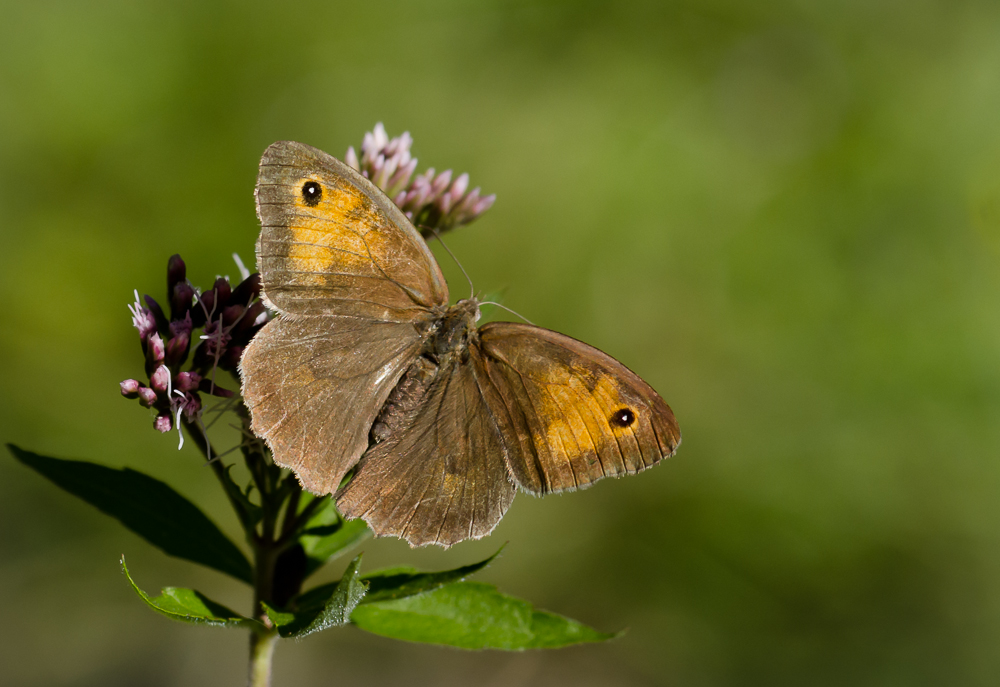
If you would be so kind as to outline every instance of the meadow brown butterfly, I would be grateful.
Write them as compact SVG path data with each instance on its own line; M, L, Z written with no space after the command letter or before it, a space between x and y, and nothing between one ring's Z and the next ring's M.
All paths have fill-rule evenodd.
M585 487L603 477L636 473L673 454L681 440L678 425L670 408L648 384L607 354L569 337L527 324L494 321L477 328L479 304L474 297L449 306L448 286L428 246L403 213L369 180L330 155L298 142L277 142L262 157L256 191L257 209L262 228L256 250L266 304L280 313L253 338L241 360L242 393L251 412L253 430L269 444L276 463L294 471L305 488L318 494L333 493L339 510L348 518L363 518L377 536L400 536L413 545L446 545L490 534L509 506L518 488L537 495ZM341 488L342 479L354 468L353 478Z

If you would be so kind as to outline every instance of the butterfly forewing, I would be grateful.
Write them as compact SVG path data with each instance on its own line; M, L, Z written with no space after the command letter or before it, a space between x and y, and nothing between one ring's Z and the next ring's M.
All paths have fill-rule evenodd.
M261 161L256 194L262 229L256 252L265 299L281 313L255 336L240 362L244 397L251 412L253 430L266 439L278 464L294 469L304 486L318 493L333 492L367 447L368 432L388 394L418 354L435 307L447 304L448 292L439 268L422 238L392 202L369 181L333 157L304 144L285 141L270 145Z
M258 214L263 226L257 248L257 260L266 299L279 311L300 314L351 314L377 320L408 321L427 308L448 303L448 290L439 268L425 242L399 210L378 188L351 168L327 154L304 144L284 141L271 145L262 157L256 191Z
M253 431L269 443L276 463L294 470L305 487L317 493L332 493L345 475L367 447L369 429L384 402L421 347L421 337L411 324L363 320L351 317L277 318L256 335L242 357L243 394L251 414Z
M511 471L519 486L532 493L543 493L584 487L602 477L633 473L644 469L673 454L680 441L679 429L671 409L647 383L608 355L575 339L530 325L494 321L478 330L486 371L492 388L485 393L506 445Z

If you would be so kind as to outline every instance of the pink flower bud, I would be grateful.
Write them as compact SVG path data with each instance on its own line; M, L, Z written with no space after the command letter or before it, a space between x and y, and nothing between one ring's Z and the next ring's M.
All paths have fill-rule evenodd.
M164 433L169 432L172 428L172 419L169 413L160 413L154 420L153 427L158 431Z
M154 367L162 364L165 356L165 346L163 340L157 332L149 336L147 352L147 362Z
M138 380L132 379L128 379L121 382L120 385L122 395L127 398L132 399L138 398L140 388L142 386Z
M457 202L465 193L468 187L469 181L469 176L467 173L463 173L454 182L449 190L449 194L452 198L452 202Z
M138 394L141 405L145 407L152 407L156 402L158 397L156 392L151 387L142 387L138 389Z
M473 206L472 211L474 217L477 217L490 208L495 202L496 198L496 194L491 194L481 199Z
M379 150L385 148L389 141L389 139L383 124L379 121L374 127L372 139L375 147Z
M345 163L357 171L360 171L360 163L358 159L357 155L352 145L348 149L344 159Z
M439 175L433 180L431 192L433 196L437 196L444 192L451 182L452 170L446 170Z
M189 349L190 339L190 335L186 333L182 333L169 340L166 347L164 362L171 365L178 365L183 362Z
M165 393L168 391L171 381L171 375L169 370L166 366L162 365L156 369L150 378L150 385L156 392Z
M202 380L202 376L195 372L180 372L175 379L175 389L184 392L192 391L198 387Z

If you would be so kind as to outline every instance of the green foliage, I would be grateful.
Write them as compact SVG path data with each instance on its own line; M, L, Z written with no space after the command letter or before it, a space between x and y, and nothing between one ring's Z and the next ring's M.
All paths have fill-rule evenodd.
M213 626L258 629L262 629L261 623L245 617L209 599L199 592L190 589L171 587L162 588L160 596L150 597L134 581L130 574L123 557L121 561L122 570L134 590L146 603L150 608L172 619L188 623Z
M439 572L421 572L409 567L396 567L373 572L361 578L369 585L367 594L362 603L369 603L406 597L432 590L447 584L463 580L484 568L499 555L499 551L483 561L451 570ZM324 606L335 592L340 582L319 586L302 594L296 600L297 607L303 611L313 611Z
M446 645L466 649L489 649L516 650L559 647L580 643L605 641L615 635L601 633L578 622L549 612L536 610L528 602L499 593L492 585L460 581L423 594L360 605L352 615L352 622L362 629L382 636L409 641Z
M446 645L459 648L513 650L555 648L574 644L605 641L616 636L599 632L576 621L549 612L536 610L528 602L501 594L491 585L464 582L466 577L483 569L496 558L499 552L480 562L443 572L422 572L401 566L360 576L361 555L354 559L338 582L321 586L300 595L294 603L298 610L285 611L265 606L267 615L283 638L300 638L319 631L352 622L362 629L377 635L414 642Z
M551 648L586 642L599 642L613 637L561 616L534 609L528 602L501 594L491 585L467 583L463 580L487 566L500 554L500 550L483 561L446 571L424 572L408 567L395 567L360 575L361 554L353 559L338 582L323 585L298 595L285 611L262 600L261 607L282 638L299 638L352 622L368 632L392 638L471 649L503 649ZM166 552L251 581L254 575L245 557L198 508L160 481L129 469L117 470L91 463L50 458L8 446L16 458L66 490L112 516ZM155 611L179 622L268 632L264 624L212 601L194 589L165 587L159 596L150 597L134 582L122 557L122 569L134 591ZM303 578L371 534L362 520L344 520L330 503L321 504L297 537L307 557ZM264 510L247 499L247 492L233 481L228 468L218 472L221 481L249 535L264 518Z
M240 550L200 509L163 482L128 468L119 470L84 461L58 459L39 455L8 444L8 448L21 463L35 470L58 486L118 520L126 527L170 555L189 560L230 575L244 582L251 583L253 578L250 563Z
M327 500L317 513L310 519L300 537L300 541L307 556L306 573L307 577L328 562L342 554L351 547L372 536L364 520L346 520L339 515L331 500Z
M314 611L294 614L276 612L265 606L268 616L277 627L282 637L303 637L322 630L345 625L350 621L351 615L367 591L368 585L360 576L360 554L350 564L339 582L335 584L333 589L321 606L317 606Z

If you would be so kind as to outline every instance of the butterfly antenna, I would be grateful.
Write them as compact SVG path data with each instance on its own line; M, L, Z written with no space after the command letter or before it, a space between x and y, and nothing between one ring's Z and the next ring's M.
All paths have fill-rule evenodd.
M436 229L432 229L433 236L439 241L449 255L458 266L467 280L470 287L470 299L474 298L474 288L472 280L460 262L448 247L442 239L438 230Z
M520 318L530 325L537 326L525 317L512 309L497 302L491 301L482 301L479 305L493 305L500 308L504 309Z

